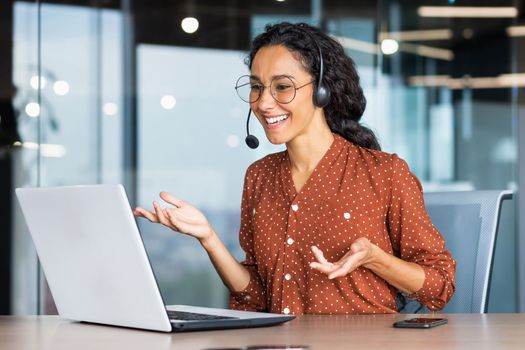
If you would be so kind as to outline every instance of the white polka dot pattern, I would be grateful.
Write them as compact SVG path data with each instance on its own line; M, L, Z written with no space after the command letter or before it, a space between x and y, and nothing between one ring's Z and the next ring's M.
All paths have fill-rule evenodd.
M356 146L335 134L335 140L298 194L293 183L287 152L282 152L269 155L251 165L246 174L241 210L240 244L246 253L244 264L250 272L251 280L245 291L230 293L230 307L234 309L297 314L365 314L397 312L395 301L397 290L367 268L358 268L347 276L331 280L325 275L309 267L309 263L315 260L310 248L314 244L321 249L328 261L337 261L348 251L352 242L359 237L365 237L388 253L421 265L426 273L423 287L412 296L432 310L442 309L454 292L455 262L445 247L443 238L431 223L424 206L420 183L409 170L407 164L397 156Z

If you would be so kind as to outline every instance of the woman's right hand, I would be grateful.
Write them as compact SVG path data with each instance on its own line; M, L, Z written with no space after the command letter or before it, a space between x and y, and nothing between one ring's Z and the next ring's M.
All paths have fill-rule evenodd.
M150 211L140 207L135 208L133 212L136 217L143 217L154 223L160 223L176 231L193 236L200 240L201 242L209 238L214 232L211 226L202 212L188 203L176 198L167 192L161 192L159 197L167 203L172 205L173 207L162 208L159 203L153 202L154 211Z

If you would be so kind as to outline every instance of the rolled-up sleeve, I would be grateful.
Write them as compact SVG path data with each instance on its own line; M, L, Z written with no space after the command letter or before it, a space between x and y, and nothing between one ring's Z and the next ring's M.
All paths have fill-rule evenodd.
M432 223L425 209L421 184L418 180L410 171L405 161L392 154L391 178L391 195L388 216L389 230L395 254L403 260L416 263L422 267L425 274L424 286L408 297L415 299L433 311L442 309L451 298L455 290L455 274L456 262L446 248L444 239Z
M231 309L248 311L267 311L266 295L263 283L259 274L254 249L252 220L253 216L254 208L253 202L254 196L253 192L254 188L255 177L253 169L249 167L246 173L242 198L241 211L241 220L239 236L240 245L246 255L245 261L241 262L247 269L250 274L250 282L244 290L235 292L230 290L230 297L229 306Z

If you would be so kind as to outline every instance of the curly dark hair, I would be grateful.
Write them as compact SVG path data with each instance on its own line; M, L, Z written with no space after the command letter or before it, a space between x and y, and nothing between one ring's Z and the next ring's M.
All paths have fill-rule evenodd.
M292 52L314 79L315 88L317 87L319 78L320 60L318 46L322 51L324 67L322 84L331 92L330 102L324 108L325 117L332 132L337 133L349 141L362 147L370 149L380 150L379 142L372 131L359 123L366 106L366 100L359 82L359 78L353 60L345 54L343 47L335 40L317 28L305 23L294 24L286 22L270 24L265 27L265 31L254 39L248 56L245 60L250 69L255 56L260 49L267 46L280 45L284 46Z

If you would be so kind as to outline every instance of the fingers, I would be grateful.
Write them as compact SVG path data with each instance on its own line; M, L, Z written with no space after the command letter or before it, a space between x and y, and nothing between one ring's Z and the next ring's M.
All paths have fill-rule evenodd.
M311 249L317 261L318 262L314 262L310 263L310 267L315 269L321 272L326 274L330 274L333 270L337 268L334 264L327 261L323 254L321 250L315 246L312 246Z
M204 215L197 209L185 202L172 196L172 195L166 192L161 192L160 195L162 200L171 205L166 208L162 208L160 203L156 201L153 202L153 211L148 211L138 207L134 211L134 215L144 217L151 221L151 222L160 223L175 231L188 234L197 237L208 234L210 227Z
M134 216L143 217L154 223L160 223L170 228L178 230L177 226L177 221L172 212L171 215L167 215L171 209L163 209L157 201L153 201L153 211L149 211L145 209L140 207L136 207L133 211ZM166 192L161 192L161 198L168 203L173 205L178 208L186 203L181 200L177 199Z
M358 239L352 244L350 248L351 252L356 253L365 249L365 247L364 243L359 240L361 239Z
M175 197L167 192L160 192L160 197L166 202L175 206L176 207L181 207L185 205L185 202Z
M310 262L310 267L319 271L323 273L328 275L329 274L336 269L336 266L335 265L330 263L326 264L324 264L316 262L312 262L311 264Z
M356 269L357 267L362 266L365 260L367 253L364 245L360 242L356 241L351 245L350 250L341 260L336 263L337 268L332 271L328 276L329 279L332 279L344 276Z
M157 217L155 214L156 213L151 212L140 207L138 207L133 210L133 214L136 216L143 217L150 221L154 223L156 223L158 222Z
M314 255L319 262L323 264L327 264L329 263L325 258L321 250L315 246L312 246L311 249Z
M158 222L166 226L170 227L170 222L168 218L167 218L159 204L155 201L154 200L153 205Z
M344 276L351 272L361 265L366 255L365 248L361 242L356 242L350 246L350 251L337 262L332 263L327 260L321 250L315 246L312 246L312 251L317 261L310 263L310 267L315 269L327 275L329 279L332 279Z
M328 279L333 279L344 276L353 271L359 266L359 260L362 258L355 254L349 254L335 264L338 267L332 271L328 275Z
M180 223L176 219L173 214L169 213L172 209L167 208L163 210L157 202L153 202L154 212L151 212L140 207L136 207L133 211L134 216L143 217L154 223L160 223L168 227L177 231L181 232L180 227Z
M167 208L163 210L165 217L169 220L170 226L173 229L177 231L182 233L186 233L187 225L186 225L177 218L177 215L174 209Z

